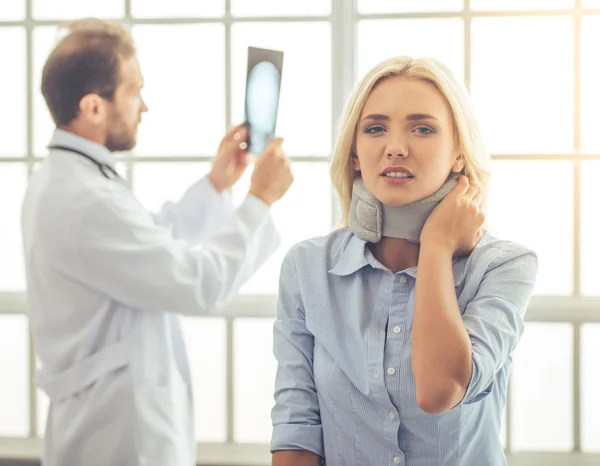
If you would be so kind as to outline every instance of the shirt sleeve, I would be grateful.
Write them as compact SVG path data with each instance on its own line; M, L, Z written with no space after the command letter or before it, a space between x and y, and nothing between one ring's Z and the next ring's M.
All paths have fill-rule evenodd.
M235 211L230 198L230 194L227 190L221 193L217 192L207 176L190 187L178 202L166 202L154 217L156 222L171 229L172 233L175 238L191 241L196 241L206 238L223 226L231 217Z
M534 253L520 246L513 245L503 249L492 261L485 274L474 299L468 304L463 316L464 323L472 344L472 376L461 404L474 403L486 397L492 390L496 374L511 356L519 341L524 329L524 318L533 290L537 273L537 258Z
M283 260L281 271L276 321L274 325L274 353L278 363L275 387L275 405L272 411L273 430L270 448L272 452L282 450L300 450L309 451L324 457L323 437L318 399L313 374L313 355L314 337L307 329L296 269L294 247Z
M130 194L117 196L113 193L96 199L80 209L81 215L73 226L71 240L74 251L74 268L67 273L75 273L75 278L101 293L130 307L148 311L157 310L206 315L230 299L244 282L269 258L279 245L279 237L272 221L268 207L258 199L250 196L245 199L229 221L210 238L205 241L193 244L187 241L174 239L169 229L156 224L152 217Z

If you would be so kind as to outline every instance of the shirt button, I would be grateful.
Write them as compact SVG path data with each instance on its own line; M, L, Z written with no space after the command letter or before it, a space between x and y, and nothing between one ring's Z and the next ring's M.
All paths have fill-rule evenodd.
M393 329L393 331L395 334L399 334L401 332L401 328L399 326L395 326Z
M399 279L399 281L401 284L405 284L407 281L406 277L405 276L401 276Z
M393 367L389 367L391 368L388 368L387 373L390 375L394 375L396 371L395 370Z
M395 464L400 464L401 460L399 456L395 456L393 461L394 461Z
M389 414L389 418L393 420L394 418L395 420L395 416L394 412L390 411Z

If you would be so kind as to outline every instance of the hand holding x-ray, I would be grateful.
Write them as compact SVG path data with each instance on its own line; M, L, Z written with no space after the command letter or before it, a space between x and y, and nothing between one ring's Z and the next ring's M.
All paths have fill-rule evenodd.
M266 149L269 138L274 135L277 119L281 82L283 59L283 52L253 47L249 47L246 86L245 109L245 123L248 129L248 151L254 154L261 154Z

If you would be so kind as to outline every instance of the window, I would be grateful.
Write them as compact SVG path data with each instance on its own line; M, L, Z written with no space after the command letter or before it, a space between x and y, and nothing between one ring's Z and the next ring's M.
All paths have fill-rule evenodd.
M225 111L225 32L222 24L204 24L158 25L133 25L133 34L138 49L140 64L143 71L145 83L143 94L150 111L143 116L144 123L139 130L139 144L134 151L136 155L145 156L208 155L214 152L226 130Z
M540 271L526 330L515 359L502 434L511 465L524 451L534 462L546 452L565 455L563 464L580 464L600 451L600 404L595 400L600 384L597 368L600 313L600 222L596 200L600 198L600 90L600 0L306 0L299 2L272 0L170 0L10 0L0 8L0 42L13 45L0 49L0 61L9 69L0 88L0 207L3 213L0 273L0 372L11 382L0 385L0 437L36 439L43 435L47 400L31 386L32 359L25 310L23 261L21 256L20 207L29 174L43 158L54 127L39 90L43 63L59 36L58 26L65 20L88 16L123 20L133 31L146 84L144 96L150 109L140 127L138 147L121 158L118 168L146 208L157 211L165 200L177 200L191 183L208 173L211 159L227 127L242 121L247 46L281 49L285 54L277 132L284 137L296 180L289 194L272 211L283 237L281 248L243 288L222 318L184 317L185 340L189 347L196 402L197 439L206 449L221 448L224 456L246 458L254 451L267 452L275 361L272 355L272 326L279 269L284 254L296 241L330 232L337 213L328 173L334 127L353 83L382 58L403 54L430 56L444 61L469 86L489 150L494 158L489 203L489 224L494 232L533 247L538 252ZM242 202L251 179L248 172L231 192L235 204Z

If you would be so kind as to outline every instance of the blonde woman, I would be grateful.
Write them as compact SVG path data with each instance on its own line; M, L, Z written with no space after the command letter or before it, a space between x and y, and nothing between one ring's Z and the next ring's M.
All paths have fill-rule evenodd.
M328 466L437 465L506 465L500 438L500 428L513 352L523 331L523 320L538 270L535 253L513 242L497 239L484 229L484 213L489 163L467 94L444 65L434 60L400 57L381 62L365 76L351 96L341 120L330 174L340 199L344 227L324 237L301 242L289 252L282 266L277 320L274 331L274 351L278 362L271 448L274 466Z

